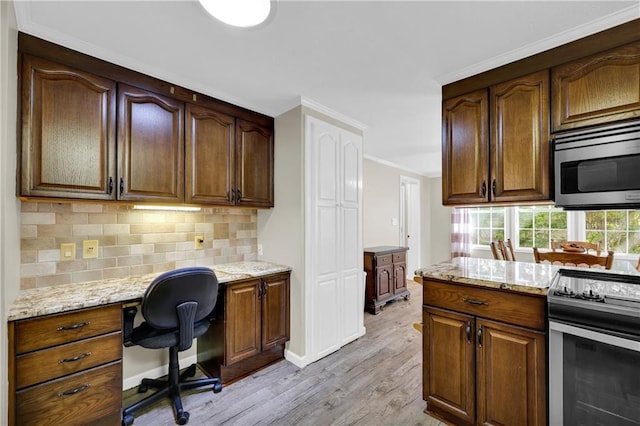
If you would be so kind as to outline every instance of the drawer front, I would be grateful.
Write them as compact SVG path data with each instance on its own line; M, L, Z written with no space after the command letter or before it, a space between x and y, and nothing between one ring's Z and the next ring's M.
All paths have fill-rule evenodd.
M121 330L122 316L120 303L103 307L86 309L67 313L25 320L17 321L15 327L16 353L19 354L62 344L115 331Z
M120 332L115 332L110 334L67 344L18 356L16 360L16 387L19 389L67 375L110 362L122 359L122 337Z
M406 258L406 253L404 252L400 252L402 253L394 253L393 256L393 262L396 263L401 262L405 262Z
M26 389L16 393L16 417L18 425L75 425L86 424L101 418L114 412L120 412L122 405L122 372L121 361L110 364Z
M424 304L454 311L539 330L545 330L546 298L506 292L495 290L471 287L449 283L444 283L423 279L423 300Z
M378 256L376 258L377 266L381 266L391 264L392 262L392 254L386 254L388 255L384 255Z

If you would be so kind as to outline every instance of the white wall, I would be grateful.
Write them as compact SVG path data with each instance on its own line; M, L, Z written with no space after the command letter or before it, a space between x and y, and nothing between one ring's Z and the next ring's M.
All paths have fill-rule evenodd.
M19 201L15 195L16 158L17 144L16 140L17 98L17 26L13 2L0 0L0 237L0 292L1 296L0 309L1 327L0 362L0 424L6 424L8 413L8 378L7 373L8 357L7 324L6 320L8 309L17 295L20 281L19 232Z
M429 180L430 186L430 203L428 212L429 216L426 220L429 225L429 256L427 260L427 264L433 264L448 260L451 256L451 208L442 206L442 178L433 178Z

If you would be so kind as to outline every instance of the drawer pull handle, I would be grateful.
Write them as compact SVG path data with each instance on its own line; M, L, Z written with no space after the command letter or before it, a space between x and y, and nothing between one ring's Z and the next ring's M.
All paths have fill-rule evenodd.
M477 305L487 305L487 302L477 300L466 298L464 298L463 301L470 304Z
M57 362L61 363L72 362L78 361L87 357L91 355L91 352L86 352L84 353L79 355L71 358L67 358L61 359Z
M83 391L89 388L91 384L85 384L73 389L58 393L58 397L70 396Z
M78 323L68 326L61 326L57 328L57 331L72 330L77 329L88 325L91 323L88 321L83 321L85 322Z

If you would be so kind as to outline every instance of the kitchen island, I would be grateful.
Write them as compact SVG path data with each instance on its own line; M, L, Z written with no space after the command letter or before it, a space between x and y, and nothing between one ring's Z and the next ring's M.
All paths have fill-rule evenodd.
M501 261L490 259L456 258L452 260L415 271L423 283L423 397L427 403L426 413L446 421L460 425L487 424L520 425L545 425L547 420L546 395L546 354L547 312L546 297L548 286L559 267L546 264Z

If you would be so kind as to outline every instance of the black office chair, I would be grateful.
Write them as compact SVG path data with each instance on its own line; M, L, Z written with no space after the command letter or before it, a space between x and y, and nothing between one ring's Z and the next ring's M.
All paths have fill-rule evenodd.
M138 389L139 393L146 392L150 386L161 390L123 409L122 424L128 426L134 423L134 413L151 405L165 397L171 398L175 409L176 424L185 425L189 419L189 413L184 411L180 397L180 391L211 385L214 393L220 392L222 388L220 378L204 378L187 381L187 377L193 377L196 372L196 364L191 365L181 375L178 360L178 353L191 347L194 339L205 333L209 327L211 314L216 303L218 291L218 283L216 275L211 269L200 267L191 267L171 271L161 274L149 285L142 299L141 311L145 321L134 329L133 322L137 311L135 307L126 309L124 313L124 346L137 345L152 349L169 348L169 365L168 380L143 379Z

